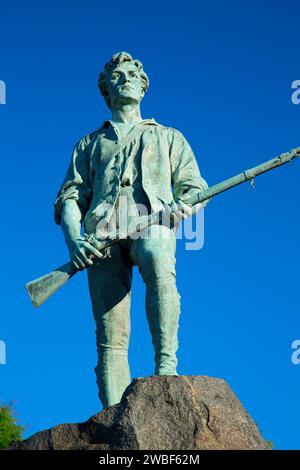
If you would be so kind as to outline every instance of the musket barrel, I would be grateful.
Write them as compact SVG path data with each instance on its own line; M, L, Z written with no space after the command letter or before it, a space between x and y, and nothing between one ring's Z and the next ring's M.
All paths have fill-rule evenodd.
M264 173L282 165L288 163L295 158L300 157L300 146L288 152L280 155L272 159L254 167L230 178L223 181L197 194L191 198L190 203L192 205L202 202L244 182L250 180L252 180L256 177Z

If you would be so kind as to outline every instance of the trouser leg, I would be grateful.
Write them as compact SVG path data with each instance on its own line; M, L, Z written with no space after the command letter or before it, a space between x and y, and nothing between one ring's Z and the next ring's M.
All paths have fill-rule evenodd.
M132 241L130 253L132 259L138 266L146 286L146 312L155 352L155 375L177 375L177 359L176 354L178 347L178 332L180 312L180 297L176 285L175 259L176 243L176 239L175 232L167 227L159 225L153 225L148 230L148 236L144 239L140 238L136 240Z
M104 408L120 402L123 393L131 381L128 359L128 351L130 335L130 305L132 274L132 267L129 259L120 245L116 243L111 250L112 256L103 260L97 265L88 268L88 279L94 317L96 322L96 338L98 357L98 362L95 369L99 391L99 397Z

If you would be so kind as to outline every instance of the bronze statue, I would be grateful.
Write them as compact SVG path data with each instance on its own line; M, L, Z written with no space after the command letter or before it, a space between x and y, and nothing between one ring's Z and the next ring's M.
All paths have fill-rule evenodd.
M132 266L137 265L146 285L146 312L155 353L155 375L177 375L178 326L180 314L180 297L176 285L175 259L176 247L176 229L181 219L187 217L205 205L212 197L249 179L252 184L256 176L283 164L300 155L299 148L209 188L200 173L195 156L189 144L180 131L160 124L153 118L141 119L140 105L149 85L149 80L140 61L134 59L126 52L120 52L112 57L99 77L99 88L112 114L112 119L105 122L100 128L82 138L75 146L69 167L55 202L55 221L62 227L71 261L54 271L26 285L34 305L38 306L78 271L87 268L90 294L96 326L98 361L96 373L100 399L104 407L119 403L124 391L131 381L128 359L128 350L130 335L130 309Z

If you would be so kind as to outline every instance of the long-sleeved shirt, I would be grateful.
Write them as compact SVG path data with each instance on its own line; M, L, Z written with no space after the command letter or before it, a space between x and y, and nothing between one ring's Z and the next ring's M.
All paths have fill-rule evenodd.
M189 144L181 132L171 127L163 126L152 118L141 120L125 137L120 138L113 121L107 121L97 130L83 137L75 146L68 169L55 201L55 222L60 225L62 205L66 199L75 199L80 209L86 233L95 233L96 227L99 220L104 217L108 222L120 193L125 186L130 186L139 188L136 192L136 202L144 203L146 194L151 210L158 210L162 208L162 203L169 203L180 200L186 203L190 195L208 188L208 185L201 175L195 156ZM139 162L138 166L131 166L132 161ZM197 209L204 206L207 202L197 205Z

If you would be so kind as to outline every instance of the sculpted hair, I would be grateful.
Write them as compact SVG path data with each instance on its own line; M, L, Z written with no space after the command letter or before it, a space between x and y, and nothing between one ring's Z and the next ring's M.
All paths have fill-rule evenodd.
M106 79L107 79L107 74L113 69L120 64L126 62L132 62L136 67L140 75L143 87L143 91L146 92L149 86L149 79L146 73L144 72L142 63L138 60L133 58L129 53L125 52L120 52L113 55L109 62L107 62L103 70L100 74L98 80L98 87L102 95L103 96L108 107L111 109L111 105L109 96L108 91Z

